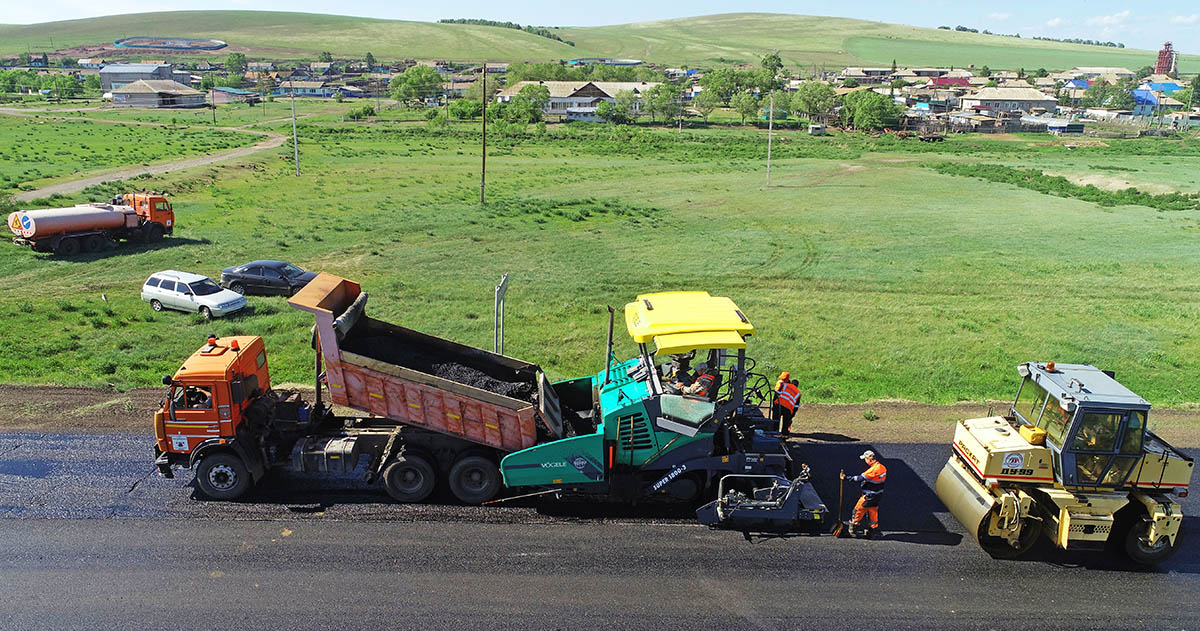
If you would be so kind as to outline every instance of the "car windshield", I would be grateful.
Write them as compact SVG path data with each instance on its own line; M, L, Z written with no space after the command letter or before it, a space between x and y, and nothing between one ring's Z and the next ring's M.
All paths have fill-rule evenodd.
M302 269L294 265L286 263L278 269L286 278L295 278L304 273Z
M200 296L210 295L222 291L221 287L211 280L212 279L206 279L194 282L188 285L192 290L195 295Z

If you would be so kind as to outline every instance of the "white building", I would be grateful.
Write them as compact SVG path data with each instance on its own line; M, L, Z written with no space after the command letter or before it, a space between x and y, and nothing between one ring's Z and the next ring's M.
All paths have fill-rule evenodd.
M974 109L987 110L995 112L1028 112L1037 108L1053 111L1058 103L1054 97L1035 89L1028 87L999 87L989 88L985 87L974 94L962 97L961 106L964 110Z

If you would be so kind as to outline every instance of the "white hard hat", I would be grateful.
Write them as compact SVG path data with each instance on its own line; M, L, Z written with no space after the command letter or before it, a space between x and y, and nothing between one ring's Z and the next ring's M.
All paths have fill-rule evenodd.
M876 453L871 450L866 450L859 458L865 460L870 459L876 459Z

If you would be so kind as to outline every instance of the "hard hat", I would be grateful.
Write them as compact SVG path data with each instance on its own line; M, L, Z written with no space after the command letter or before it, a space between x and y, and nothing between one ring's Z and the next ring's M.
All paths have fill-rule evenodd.
M782 371L779 377L780 380L786 380L790 378L790 372L786 371Z
M866 450L859 458L865 460L870 459L876 459L876 453L871 450Z

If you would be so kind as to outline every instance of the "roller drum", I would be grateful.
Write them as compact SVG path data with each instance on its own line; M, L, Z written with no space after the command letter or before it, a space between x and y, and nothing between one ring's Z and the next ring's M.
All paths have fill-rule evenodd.
M937 496L972 537L979 543L979 536L986 519L996 500L962 465L955 457L951 457L937 478L935 487Z
M131 208L118 206L99 205L65 208L18 211L9 215L8 224L13 233L20 237L36 240L63 233L96 230L109 230L136 225L136 215Z

